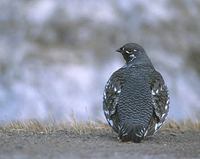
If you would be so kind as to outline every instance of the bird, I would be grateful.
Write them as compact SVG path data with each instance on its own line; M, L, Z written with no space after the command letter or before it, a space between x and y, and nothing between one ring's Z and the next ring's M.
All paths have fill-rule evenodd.
M136 43L127 43L115 51L121 53L125 61L125 65L114 72L106 83L103 95L103 108L104 114L108 123L118 135L118 139L123 142L130 141L136 143L140 143L144 139L149 136L154 135L161 127L165 121L169 111L169 96L168 89L162 76L154 67L151 61L147 55L143 47Z

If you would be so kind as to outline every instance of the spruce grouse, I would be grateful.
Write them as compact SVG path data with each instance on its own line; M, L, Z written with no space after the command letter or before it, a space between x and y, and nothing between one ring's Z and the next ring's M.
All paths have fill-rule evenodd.
M153 135L162 125L165 120L169 110L169 100L168 91L163 79L160 73L156 71L147 55L146 54L144 49L139 45L135 43L128 43L123 46L116 51L121 53L127 63L121 68L112 74L105 87L103 98L103 108L105 116L109 124L118 134L118 138L122 141L128 141L139 142L147 136Z

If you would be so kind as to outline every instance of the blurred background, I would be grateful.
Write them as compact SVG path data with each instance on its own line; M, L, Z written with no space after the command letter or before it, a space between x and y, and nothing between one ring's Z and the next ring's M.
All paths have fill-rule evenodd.
M134 42L138 43L144 47L158 71L161 72L168 86L171 100L169 118L176 120L184 120L189 118L193 120L200 120L200 22L199 18L200 12L200 0L156 0L150 3L148 0L102 0L98 1L88 0L28 0L0 0L0 122L6 122L14 120L21 120L36 119L45 121L53 118L57 121L70 121L74 116L78 121L96 120L105 121L102 109L102 95L105 84L112 72L124 65L124 61L120 55L114 51L127 42Z

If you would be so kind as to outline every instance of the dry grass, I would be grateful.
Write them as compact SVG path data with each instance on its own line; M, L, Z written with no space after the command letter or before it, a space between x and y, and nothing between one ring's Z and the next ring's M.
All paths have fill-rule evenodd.
M112 131L109 126L103 123L97 122L79 122L75 121L68 123L70 122L60 123L56 124L55 122L50 122L46 123L40 122L36 120L28 120L30 121L22 122L13 122L6 124L0 126L0 131L3 132L29 132L42 134L46 134L53 133L56 131L62 131L62 130L77 134L86 134L98 132L110 132Z
M188 119L188 120L178 122L174 121L169 121L163 126L162 130L176 130L187 131L185 130L199 131L200 129L200 121L193 121Z
M108 125L101 123L87 122L89 123L72 123L71 127L70 128L71 131L78 134L83 134L90 133L99 132L101 133L106 132L110 132L112 131Z
M97 132L100 133L112 132L111 128L106 124L99 122L77 122L75 119L73 122L69 123L68 122L56 124L54 120L54 122L43 123L36 120L29 120L31 121L23 122L12 122L8 124L2 125L0 127L0 131L3 132L30 132L40 134L46 134L53 133L56 131L62 131L62 130L81 135L82 134L88 134ZM199 131L200 129L200 122L195 122L190 120L186 120L188 121L180 122L170 121L165 124L162 129L163 130L174 130L187 131L185 130Z
M23 131L39 133L50 133L56 130L57 129L57 125L55 128L51 123L51 125L49 124L43 123L36 120L31 120L24 122L14 121L16 122L11 122L7 124L5 124L1 126L0 125L0 130L4 132L21 132Z

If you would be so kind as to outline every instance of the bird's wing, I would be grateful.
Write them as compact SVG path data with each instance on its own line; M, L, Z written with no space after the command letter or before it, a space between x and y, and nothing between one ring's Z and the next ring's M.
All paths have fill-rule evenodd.
M103 107L104 113L109 124L116 132L118 132L118 128L117 126L119 122L118 116L117 113L117 107L120 94L122 88L125 80L123 73L123 68L120 69L114 73L113 74L108 81L105 87L104 93L103 96Z
M154 111L154 113L151 121L150 122L149 130L147 135L151 135L159 129L165 120L169 110L169 98L167 86L166 86L162 77L160 73L154 70L150 78L150 87L152 96L152 100Z

